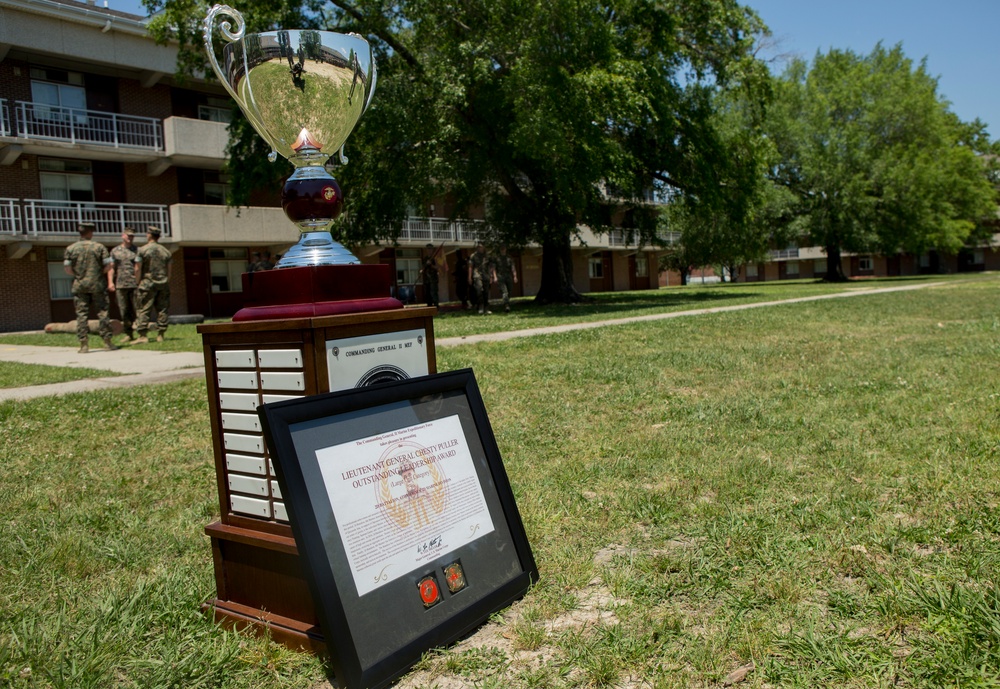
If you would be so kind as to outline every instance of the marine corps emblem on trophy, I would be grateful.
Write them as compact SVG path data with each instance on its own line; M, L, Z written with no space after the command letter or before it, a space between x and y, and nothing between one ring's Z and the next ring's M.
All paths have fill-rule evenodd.
M300 230L300 239L280 260L275 268L354 264L361 262L330 235L330 228L343 209L343 196L339 184L325 167L335 153L344 164L343 146L372 100L378 73L369 43L359 35L313 30L283 30L246 34L244 16L227 5L215 5L208 13L203 25L205 46L214 71L256 131L273 148L269 158L273 162L280 154L296 167L284 186L281 195L283 212ZM219 23L219 30L228 43L223 47L221 65L212 46L215 23L219 16L234 19L236 30L227 19Z

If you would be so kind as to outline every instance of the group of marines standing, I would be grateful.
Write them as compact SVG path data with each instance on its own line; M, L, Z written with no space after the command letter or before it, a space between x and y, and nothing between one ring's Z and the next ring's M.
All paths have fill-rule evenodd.
M79 223L80 240L66 248L64 259L64 271L73 277L72 291L77 321L77 335L80 342L79 353L87 353L89 349L89 315L92 305L98 314L99 333L104 343L104 349L110 351L118 349L112 341L112 332L109 317L109 293L115 294L121 317L124 334L121 342L148 343L147 333L155 311L156 317L157 341L162 343L168 326L169 284L171 269L171 252L159 243L161 229L151 225L146 230L147 243L137 249L134 244L134 229L126 227L122 234L122 243L110 251L102 244L93 240L94 223ZM133 340L133 323L139 337Z
M467 262L460 251L456 260L456 279L457 295L465 308L468 303L469 287L472 288L472 302L479 314L489 314L489 292L492 284L499 284L504 312L510 312L510 297L518 280L514 258L509 256L505 245L499 246L499 255L493 255L486 252L485 246L481 241ZM441 248L434 250L433 244L427 244L428 253L425 257L421 271L426 303L431 306L438 306L438 258Z

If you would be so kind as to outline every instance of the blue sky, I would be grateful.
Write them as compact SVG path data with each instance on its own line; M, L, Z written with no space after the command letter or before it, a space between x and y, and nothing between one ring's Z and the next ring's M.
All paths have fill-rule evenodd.
M1000 138L1000 41L994 35L1000 23L1000 0L776 0L745 0L744 4L754 8L773 32L777 46L765 52L765 57L793 54L810 61L818 50L825 52L832 47L867 55L880 39L888 48L901 42L905 53L916 62L926 57L929 74L939 78L939 93L951 102L953 111L966 122L978 117L988 124L993 139ZM108 0L111 9L144 14L140 0ZM230 3L239 7L239 0Z
M928 73L937 77L939 94L952 103L951 109L963 120L970 121L977 117L987 123L993 139L1000 138L1000 43L995 35L1000 20L1000 0L836 0L746 0L744 4L754 8L771 30L778 45L767 53L770 58L781 53L791 53L808 61L812 60L818 50L825 52L830 48L849 49L861 54L868 54L880 39L887 48L901 42L905 54L916 62L926 57Z

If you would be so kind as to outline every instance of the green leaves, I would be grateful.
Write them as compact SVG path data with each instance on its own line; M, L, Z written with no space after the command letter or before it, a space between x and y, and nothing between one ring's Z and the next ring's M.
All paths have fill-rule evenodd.
M771 178L795 193L812 242L828 248L858 252L921 253L930 249L956 251L964 244L980 219L994 212L995 206L985 164L975 153L987 149L982 124L963 124L947 109L947 103L937 92L937 83L922 63L915 66L899 45L887 50L879 44L868 56L837 50L815 56L811 67L800 61L792 63L776 84L777 96L766 125L769 137L774 141L780 162L771 170Z

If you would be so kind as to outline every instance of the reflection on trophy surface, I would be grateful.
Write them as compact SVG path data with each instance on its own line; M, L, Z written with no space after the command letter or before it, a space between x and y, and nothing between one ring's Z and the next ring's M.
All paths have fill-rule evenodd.
M282 190L282 208L302 232L299 242L283 255L276 268L324 265L359 264L358 260L330 236L330 227L344 207L340 186L324 167L333 154L339 153L341 163L347 163L342 147L372 100L377 76L374 58L368 42L358 35L312 30L284 30L246 34L242 14L227 5L214 5L204 21L204 41L213 68L227 91L232 95L258 134L272 147L271 162L280 154L296 167ZM236 31L227 20L218 25L223 37L229 41L222 50L222 66L216 58L212 43L215 20L220 15L236 20Z

